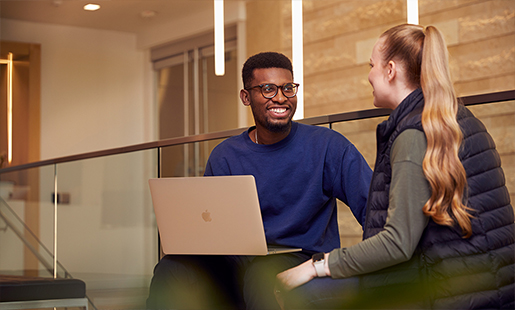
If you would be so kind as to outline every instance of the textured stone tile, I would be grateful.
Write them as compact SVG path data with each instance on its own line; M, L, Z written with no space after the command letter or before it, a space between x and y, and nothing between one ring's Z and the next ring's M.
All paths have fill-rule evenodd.
M305 14L309 14L318 11L341 4L342 0L304 0L303 3L303 9ZM355 2L356 1L351 1L347 0L347 3Z
M494 36L499 36L515 32L515 1L509 0L496 1L484 2L473 6L474 10L467 12L468 14L459 18L460 34L460 42L467 42L487 38Z
M345 34L335 37L304 44L305 72L306 76L323 72L338 70L364 63L368 63L371 52L363 48L357 49L358 42L365 40L369 40L375 42L379 36L384 31L383 27L376 27L368 29ZM356 59L358 58L367 60L365 62L361 62Z
M513 206L515 206L515 154L511 154L501 155L501 166L503 169L505 175L506 181L506 186L510 194L512 207Z
M358 134L365 132L375 132L377 125L381 122L387 119L387 117L378 117L374 118L348 121L335 123L332 125L333 129L345 135Z
M360 133L352 134L346 136L356 147L361 153L371 168L372 169L374 168L376 155L376 134L375 130L371 131L368 131Z
M324 71L328 71L352 65L355 63L353 45L349 44L343 47L337 46L335 40L325 40L310 44L305 46L304 51L304 68L305 76L309 76Z
M475 80L467 81L457 81L454 85L457 95L458 96L464 96L480 94L491 92L495 92L502 91L511 90L515 88L515 72L500 75L491 77L486 76Z
M360 242L362 240L362 236L356 237L348 237L344 235L341 237L340 243L341 241L341 246L342 248L347 247L349 247Z
M358 64L369 63L373 48L378 39L377 38L374 38L365 40L357 41L356 44L356 63Z
M333 124L333 129L339 132L349 139L362 154L371 168L374 167L376 152L376 128L379 123L386 119L386 117L379 118L376 118Z
M338 219L340 238L342 247L347 247L354 244L358 243L362 238L362 228L360 224L359 224L350 210L342 201L338 201L337 209L338 215Z
M368 66L363 65L358 67L352 67L344 70L340 70L320 75L305 77L305 102L313 106L337 103L342 103L342 101L348 101L370 96L372 89L368 81ZM341 110L338 112L343 112L346 110Z
M508 101L510 102L494 103L485 105L471 106L469 108L484 124L490 134L495 141L498 152L503 156L511 154L511 155L515 155L515 101Z
M459 40L459 24L457 19L454 19L446 21L436 22L432 25L434 26L441 32L444 38L447 45L448 46L458 44Z
M494 103L485 105L469 106L469 109L482 121L494 140L496 146L501 158L502 167L504 171L506 180L506 185L512 199L512 205L515 194L515 101L506 102Z
M515 72L515 34L503 36L466 44L462 44L449 48L450 57L450 61L453 68L453 77L459 81L472 80L509 73L512 74Z
M510 115L495 117L491 119L491 126L489 126L489 132L493 138L496 144L498 152L501 154L506 154L515 153L515 113Z
M419 0L419 15L425 15L432 14L443 11L449 11L449 10L468 5L473 4L477 2L477 0Z
M515 101L506 101L504 102L500 102L487 104L477 105L468 106L468 109L477 117L482 120L486 118L490 118L493 117L506 115L511 114L515 114ZM515 126L515 121L512 121L510 125Z
M515 1L509 0L494 0L492 1L467 1L458 5L452 5L452 1L434 1L438 3L449 3L444 9L438 9L429 13L422 9L425 6L421 4L420 17L420 23L423 25L439 25L453 20L458 22L459 37L458 42L462 44L492 37L505 35L511 33L515 30ZM419 3L426 3L426 1L422 1ZM444 29L440 29L444 33Z
M249 56L259 52L272 50L276 51L280 49L285 41L283 37L276 35L282 33L281 27L282 15L281 10L270 10L265 6L263 5L263 1L250 0L246 2L247 13L246 27L247 43L247 52ZM280 7L286 5L285 1L278 1L276 5ZM268 3L273 4L276 2L270 2L266 1ZM266 17L266 23L264 18L264 17Z
M304 39L306 43L355 31L372 27L386 23L404 19L404 1L398 0L368 0L366 1L342 1L334 5L317 11L310 14L306 14L304 22Z
M305 115L311 115L306 117L326 115L342 113L354 111L358 111L366 109L370 109L374 108L372 98L371 98L348 100L344 100L337 102L333 102L330 104L325 104L305 107Z

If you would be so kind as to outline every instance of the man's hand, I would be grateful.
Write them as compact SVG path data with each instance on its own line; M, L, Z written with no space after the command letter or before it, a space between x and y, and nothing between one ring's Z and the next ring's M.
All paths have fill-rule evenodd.
M317 276L312 260L309 260L297 266L282 272L277 275L277 281L278 285L281 289L285 291L289 291L299 286L308 282Z
M287 292L308 282L317 276L317 274L312 262L312 260L309 260L297 266L287 270L280 273L276 276L276 285L274 291L277 301L282 309L284 310L284 302L282 294Z

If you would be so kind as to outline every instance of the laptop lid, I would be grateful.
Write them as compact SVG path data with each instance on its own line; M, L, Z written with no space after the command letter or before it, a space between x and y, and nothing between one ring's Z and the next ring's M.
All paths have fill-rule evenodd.
M160 235L162 247L165 254L218 255L266 255L268 252L255 181L252 175L244 176L223 176L167 178L149 179L149 182L156 219ZM299 249L288 249L287 252L301 250ZM273 250L274 254L283 250Z

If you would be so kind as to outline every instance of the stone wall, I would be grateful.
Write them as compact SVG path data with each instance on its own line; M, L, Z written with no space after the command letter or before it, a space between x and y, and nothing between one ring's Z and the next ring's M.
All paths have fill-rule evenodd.
M373 108L372 87L368 84L369 60L372 48L381 33L392 26L406 22L406 0L304 0L304 73L305 117L311 117ZM458 96L463 96L515 89L515 0L419 0L420 25L435 25L444 35L449 49L451 72ZM249 0L247 6L248 25L247 30L248 51L249 55L262 51L274 50L279 51L291 57L291 0L275 1ZM512 201L515 195L515 102L508 102L470 108L485 124L495 140L500 153ZM365 156L372 167L375 157L375 128L382 119L366 120L337 124L333 127L349 138ZM342 246L350 245L360 240L361 230L346 207L340 206Z

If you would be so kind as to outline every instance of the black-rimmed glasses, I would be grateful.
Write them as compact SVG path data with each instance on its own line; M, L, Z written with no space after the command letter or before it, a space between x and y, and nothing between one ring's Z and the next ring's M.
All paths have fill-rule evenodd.
M280 86L273 84L269 83L267 84L262 84L250 87L244 89L248 90L259 87L261 89L261 93L265 98L270 99L274 98L277 94L278 90L280 87L282 92L285 97L290 98L295 97L297 93L299 84L295 83L287 83Z

